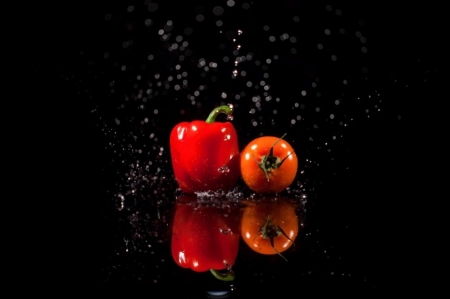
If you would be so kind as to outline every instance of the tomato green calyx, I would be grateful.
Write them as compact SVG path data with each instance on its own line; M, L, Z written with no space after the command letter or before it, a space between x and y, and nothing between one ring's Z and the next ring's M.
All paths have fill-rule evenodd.
M211 123L215 122L216 117L221 113L223 113L227 115L227 120L232 120L233 105L231 104L227 104L229 105L223 105L216 108L210 113L205 122L207 123Z
M278 157L273 155L273 150L275 145L286 136L286 133L276 141L271 147L268 155L263 155L261 159L261 162L258 162L254 156L256 162L264 173L266 177L267 181L269 181L271 171L280 167L284 162L292 153L290 153L285 157L282 160Z
M213 275L216 278L223 281L233 281L235 277L234 271L230 270L229 269L226 273L222 273L216 270L212 269L210 269L210 271Z
M259 231L263 239L269 239L271 246L278 255L282 257L286 262L288 260L275 248L274 243L274 238L275 238L281 235L285 236L289 241L294 242L287 235L281 227L273 224L270 218L270 216L267 216L265 224L261 227Z

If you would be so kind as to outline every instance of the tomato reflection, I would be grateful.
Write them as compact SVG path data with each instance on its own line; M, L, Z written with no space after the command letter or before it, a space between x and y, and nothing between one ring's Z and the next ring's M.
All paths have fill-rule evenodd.
M242 238L247 245L253 250L259 253L267 255L278 254L284 258L281 254L292 246L299 232L299 220L296 213L296 206L292 201L286 198L262 198L255 200L244 200L245 206L241 221L241 230Z

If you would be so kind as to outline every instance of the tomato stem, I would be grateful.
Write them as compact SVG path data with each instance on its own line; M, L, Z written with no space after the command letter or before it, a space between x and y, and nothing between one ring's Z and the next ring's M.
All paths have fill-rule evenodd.
M275 142L274 143L270 149L269 155L272 156L273 156L273 149L275 145L287 135L287 133L286 133Z
M216 270L212 269L210 269L210 271L213 275L216 278L223 281L233 281L235 277L234 271L230 270L225 273L222 273Z
M207 123L211 123L215 122L216 117L221 113L227 114L227 119L230 120L232 119L233 105L231 104L227 104L229 105L223 105L216 108L210 113L205 122Z
M270 219L270 216L267 216L265 224L260 228L259 232L261 233L261 237L265 239L269 239L271 246L278 255L282 257L286 262L288 260L275 248L274 243L274 238L280 236L281 234L286 237L289 241L294 242L287 235L281 227L277 225L274 225Z
M281 161L279 157L273 155L273 151L276 144L286 136L287 135L286 133L276 141L272 146L269 151L269 154L267 155L262 156L261 161L262 162L258 162L254 156L254 158L256 162L264 173L266 177L267 181L269 181L269 175L272 169L276 169L280 167L284 162L292 153L290 153L285 157L284 157Z

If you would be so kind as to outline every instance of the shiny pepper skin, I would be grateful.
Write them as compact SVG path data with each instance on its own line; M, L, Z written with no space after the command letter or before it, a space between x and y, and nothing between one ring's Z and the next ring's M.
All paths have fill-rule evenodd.
M170 146L172 165L174 171L174 175L180 189L185 193L189 194L207 191L229 190L235 186L240 176L240 155L238 143L237 133L231 122L215 122L216 116L220 113L224 113L230 116L232 112L232 105L224 105L213 110L206 121L195 120L191 122L183 122L175 126L172 130L170 137Z
M217 278L221 280L234 280L234 274L231 269L235 262L238 253L240 238L240 211L238 205L226 204L220 204L200 203L195 200L196 195L183 195L177 200L172 229L172 233L171 250L173 259L177 265L183 268L188 268L196 272L204 272L209 270ZM217 272L217 270L229 270L225 273Z

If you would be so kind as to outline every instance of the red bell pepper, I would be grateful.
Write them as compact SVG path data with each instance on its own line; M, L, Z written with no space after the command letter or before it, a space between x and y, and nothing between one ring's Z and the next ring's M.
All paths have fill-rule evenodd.
M173 259L180 267L189 268L197 272L204 272L210 270L216 278L223 280L232 280L235 276L231 269L234 263L238 253L240 238L240 220L239 207L228 204L224 205L216 204L215 205L196 202L196 195L183 195L177 202L172 228L172 235L171 250ZM220 271L225 269L229 270L225 274ZM182 200L189 200L189 202L182 202Z
M230 122L215 122L217 115L221 113L226 113L230 119L232 112L232 106L223 105L213 110L205 121L196 120L191 122L183 122L175 126L172 130L170 137L170 146L172 165L174 172L175 178L181 190L185 193L192 193L206 191L228 190L235 186L240 176L239 157L240 155L236 130Z

